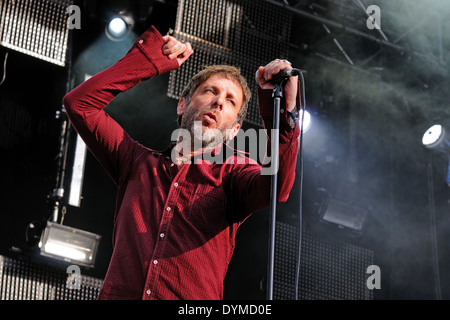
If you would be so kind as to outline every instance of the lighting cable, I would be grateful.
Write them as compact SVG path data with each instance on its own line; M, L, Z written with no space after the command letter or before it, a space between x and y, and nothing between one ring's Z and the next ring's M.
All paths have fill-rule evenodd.
M299 207L298 216L299 236L298 245L297 260L295 282L295 300L298 300L299 290L298 291L299 284L300 272L301 252L303 216L302 218L303 211L302 213L303 177L303 139L304 129L303 127L304 123L304 119L306 111L305 90L304 77L301 70L299 75L301 83L301 90L300 94L301 102L300 111L301 115L300 126L299 147L297 161L300 167L299 172Z

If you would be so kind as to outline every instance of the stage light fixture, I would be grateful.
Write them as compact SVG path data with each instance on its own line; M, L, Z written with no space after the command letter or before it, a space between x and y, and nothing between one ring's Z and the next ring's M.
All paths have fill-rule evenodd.
M129 32L133 24L133 22L131 18L124 16L116 16L110 20L106 27L105 32L109 39L115 41L120 41L124 39Z
M70 263L87 267L94 267L97 251L101 236L93 233L48 221L43 232L39 243L40 253L43 256Z
M431 149L444 153L450 154L450 140L447 132L443 126L439 124L434 124L428 129L427 129L422 138L422 142L425 147Z
M332 223L337 225L342 228L350 229L354 231L361 232L368 214L369 210L368 208L345 200L329 196L322 204L320 210L320 214L322 221Z
M428 129L427 129L422 138L422 144L427 148L431 150L436 151L440 153L448 156L448 162L446 182L450 188L450 137L447 131L441 124L434 124Z

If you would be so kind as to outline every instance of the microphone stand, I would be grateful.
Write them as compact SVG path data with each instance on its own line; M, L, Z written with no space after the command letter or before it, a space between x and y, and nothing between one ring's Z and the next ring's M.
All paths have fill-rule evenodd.
M273 300L273 288L274 266L275 244L276 213L277 195L277 174L279 166L279 140L280 112L281 98L283 97L282 82L281 80L279 83L275 83L274 86L272 96L274 99L274 112L273 125L271 137L271 156L272 158L274 171L271 177L271 204L270 206L271 212L269 224L270 229L269 246L269 258L267 282L267 300Z

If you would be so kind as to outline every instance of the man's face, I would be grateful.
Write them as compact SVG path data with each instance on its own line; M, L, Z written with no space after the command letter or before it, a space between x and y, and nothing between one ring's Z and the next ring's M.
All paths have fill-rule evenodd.
M201 130L203 148L216 139L213 133L220 131L222 135L222 141L234 138L241 126L235 122L243 102L243 94L242 89L237 82L222 75L214 75L200 85L193 94L188 105L184 99L180 100L177 111L183 115L181 124L181 128L189 130L193 136L201 134L198 129ZM197 128L194 124L201 124L201 128Z

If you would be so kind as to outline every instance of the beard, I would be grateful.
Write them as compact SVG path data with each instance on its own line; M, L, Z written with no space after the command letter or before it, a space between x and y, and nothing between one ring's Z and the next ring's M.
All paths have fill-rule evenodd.
M230 129L223 125L215 129L206 127L202 125L202 118L205 113L210 111L202 112L204 111L198 111L188 106L185 112L182 117L180 126L181 128L189 131L191 138L191 143L195 150L197 146L200 146L204 149L207 148L214 148L219 144L225 142L227 138L227 130ZM216 120L219 120L218 115Z

